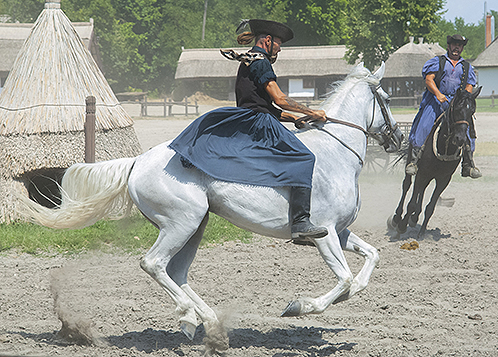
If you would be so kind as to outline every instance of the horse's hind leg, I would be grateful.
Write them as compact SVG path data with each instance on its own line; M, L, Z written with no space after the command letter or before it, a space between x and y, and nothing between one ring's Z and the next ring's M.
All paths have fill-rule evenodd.
M198 229L181 250L172 258L167 267L167 273L173 280L188 296L195 304L194 309L203 322L206 332L206 345L213 350L222 351L228 349L228 339L227 332L219 322L215 313L193 290L188 284L187 279L188 271L197 251L199 245L202 239L205 228L209 218L209 213L207 213Z
M175 280L182 282L186 279L187 272L195 254L204 226L207 221L206 216L208 210L207 200L183 200L181 206L174 209L170 206L168 210L164 207L154 210L142 204L141 210L147 212L147 216L152 217L160 229L158 238L152 247L147 253L140 263L141 267L162 286L176 304L176 311L179 316L181 329L189 338L193 338L197 324L197 320L195 308L196 304L178 284ZM188 258L181 269L176 270L170 263L180 260L173 257L183 250L183 256ZM167 212L165 216L157 212ZM189 242L191 238L195 238L193 242Z
M349 251L362 256L365 258L365 262L362 268L356 277L354 278L349 291L337 298L332 304L335 304L348 299L355 294L365 289L373 272L379 261L379 257L378 250L358 237L358 236L346 229L339 234L341 246L344 250Z
M426 207L424 214L424 220L421 226L418 236L420 237L425 233L429 220L433 214L438 200L443 191L445 190L449 183L451 179L451 175L442 179L437 179L436 184L430 201Z

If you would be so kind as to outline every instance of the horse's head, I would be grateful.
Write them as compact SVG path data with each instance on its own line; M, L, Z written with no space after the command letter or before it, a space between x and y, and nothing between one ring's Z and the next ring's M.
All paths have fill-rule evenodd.
M375 73L371 75L370 82L370 87L372 95L373 107L371 117L367 120L368 125L367 129L371 136L375 138L384 149L388 152L395 152L399 149L403 140L403 135L396 123L389 108L389 95L381 88L380 83L385 71L385 64L383 62L380 68Z
M467 138L467 129L470 128L473 130L473 115L476 110L476 97L480 94L482 87L480 87L472 93L465 90L458 89L456 94L451 102L446 116L448 123L448 130L451 137L451 142L458 147L461 147L465 142Z

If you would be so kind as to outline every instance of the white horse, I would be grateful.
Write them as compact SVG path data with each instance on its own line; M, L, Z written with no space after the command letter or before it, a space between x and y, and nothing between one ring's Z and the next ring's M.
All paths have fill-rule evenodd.
M192 340L200 319L205 326L208 337L222 331L221 336L212 347L221 350L228 348L228 340L214 311L193 291L187 282L187 276L208 220L208 213L213 212L240 227L262 235L290 240L289 203L290 189L253 186L219 181L194 168L185 168L176 154L163 143L136 157L89 164L74 164L66 172L61 183L62 203L57 209L45 208L25 198L27 216L36 223L55 228L80 228L91 225L103 218L112 216L133 204L160 230L158 239L140 263L141 267L163 287L176 304L181 330ZM317 298L301 298L289 304L281 316L295 316L321 313L331 304L347 299L365 288L379 259L377 249L365 242L346 228L356 219L360 204L358 179L366 152L368 132L375 136L388 152L399 148L402 136L387 106L387 95L379 85L384 72L384 63L374 75L361 64L354 68L349 76L337 86L334 92L322 105L331 121L326 123L311 124L295 133L316 156L312 190L311 217L316 225L328 227L329 235L312 241L338 280L337 285L326 294ZM343 249L365 257L365 263L356 277L352 273L345 258Z

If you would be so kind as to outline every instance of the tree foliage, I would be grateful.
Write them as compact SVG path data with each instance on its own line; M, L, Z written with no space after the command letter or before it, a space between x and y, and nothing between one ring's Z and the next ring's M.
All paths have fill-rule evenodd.
M408 41L409 36L423 37L428 41L437 41L445 48L447 34L460 33L470 39L463 56L473 60L484 48L484 23L466 25L461 17L452 22L441 18L444 0L228 0L208 0L207 15L204 40L201 39L205 0L62 0L61 7L71 21L88 21L93 18L99 42L106 77L115 91L126 91L130 87L143 90L166 93L174 89L174 74L182 48L217 48L238 47L235 30L242 19L260 18L284 22L294 29L295 37L288 46L345 44L348 48L348 60L352 63L360 58L371 69ZM9 22L34 22L42 10L46 0L0 0L0 14L8 15Z
M347 7L350 0L268 0L266 5L271 15L271 19L287 23L295 31L295 38L292 42L292 46L301 45L314 45L345 44L345 28L347 17Z
M432 39L435 35L436 25L441 18L440 12L443 6L443 0L349 0L349 14L347 26L348 61L353 63L361 57L367 67L372 69L382 61L386 61L390 54L406 43L410 36L421 37Z

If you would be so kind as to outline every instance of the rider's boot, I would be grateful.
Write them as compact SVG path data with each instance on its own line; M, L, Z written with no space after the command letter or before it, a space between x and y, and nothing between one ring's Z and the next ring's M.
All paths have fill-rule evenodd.
M406 166L405 168L405 172L406 174L411 176L416 175L416 174L418 170L418 161L419 157L420 149L419 147L415 147L411 145L410 144L409 157L409 161Z
M307 245L309 243L308 238L320 238L325 236L329 233L326 227L318 227L312 224L309 219L310 213L311 189L302 187L291 187L290 204L291 230L292 243Z
M462 161L461 168L462 166L461 175L463 177L470 177L474 179L476 179L482 177L482 173L480 171L475 165L473 159L473 154L471 150L470 145L466 144L463 149L462 157Z

